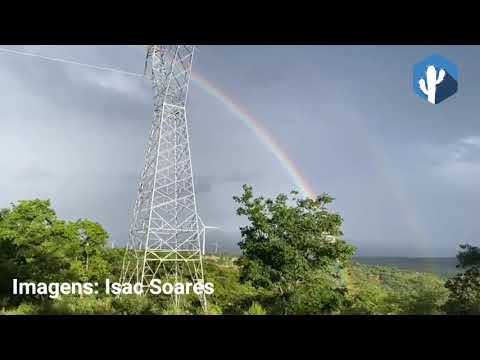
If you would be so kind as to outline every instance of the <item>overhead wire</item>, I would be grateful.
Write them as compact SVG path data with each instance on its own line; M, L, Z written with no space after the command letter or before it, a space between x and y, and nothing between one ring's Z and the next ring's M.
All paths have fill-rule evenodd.
M13 54L33 57L40 58L46 60L54 61L69 64L81 66L105 71L110 71L126 75L134 76L143 78L145 74L136 73L122 70L109 67L98 66L69 60L53 57L46 56L32 53L15 50L6 48L0 47L0 51Z

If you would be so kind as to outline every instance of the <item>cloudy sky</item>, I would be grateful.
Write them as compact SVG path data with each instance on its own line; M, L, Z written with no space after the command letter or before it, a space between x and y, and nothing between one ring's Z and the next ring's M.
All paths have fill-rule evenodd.
M327 192L336 198L334 209L343 215L345 237L359 248L359 255L382 256L454 256L459 243L480 244L480 121L478 108L480 96L480 46L431 47L409 46L200 46L194 62L195 71L218 87L251 113L282 147L318 193ZM116 244L126 243L151 120L151 84L142 78L36 58L0 52L0 208L22 199L50 199L60 216L69 219L88 218L104 224ZM257 193L269 196L295 189L295 181L259 137L220 101L194 82L191 86L188 111L193 162L200 213L205 222L223 228L212 239L221 239L226 245L238 242L238 227L243 221L236 216L232 195L240 193L243 183L253 184ZM5 48L138 73L143 72L144 52L143 46L9 46ZM424 102L413 93L411 82L413 64L432 54L439 53L457 64L460 70L459 94L436 106Z

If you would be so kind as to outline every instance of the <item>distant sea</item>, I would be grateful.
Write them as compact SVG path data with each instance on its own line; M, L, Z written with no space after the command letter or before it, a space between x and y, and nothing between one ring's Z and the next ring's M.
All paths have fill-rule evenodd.
M450 277L460 271L456 267L457 262L456 258L417 258L395 257L355 257L353 260L358 263L368 265L388 266L403 270L434 273L443 278Z

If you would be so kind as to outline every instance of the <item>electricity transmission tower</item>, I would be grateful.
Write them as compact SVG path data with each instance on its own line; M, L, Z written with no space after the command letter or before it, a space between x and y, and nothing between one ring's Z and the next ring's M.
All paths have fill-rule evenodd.
M193 45L155 45L147 47L145 74L151 75L153 81L154 97L154 117L143 170L134 211L134 218L130 229L129 240L124 260L121 279L123 283L141 283L147 292L153 279L174 283L181 282L204 282L201 238L205 231L203 224L199 219L196 202L189 139L186 116L186 104L195 48ZM204 294L199 296L202 307L206 310L206 299ZM174 294L175 307L179 306L180 297Z

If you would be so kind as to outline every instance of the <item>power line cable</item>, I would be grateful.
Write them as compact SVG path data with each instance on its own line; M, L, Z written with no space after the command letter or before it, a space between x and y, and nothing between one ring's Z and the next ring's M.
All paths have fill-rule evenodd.
M26 56L35 57L47 60L86 67L87 67L99 70L116 72L121 74L139 77L144 77L144 75L142 74L131 72L126 71L108 67L104 67L87 64L68 60L59 58L45 56L37 54L19 51L0 47L0 51L13 54Z

